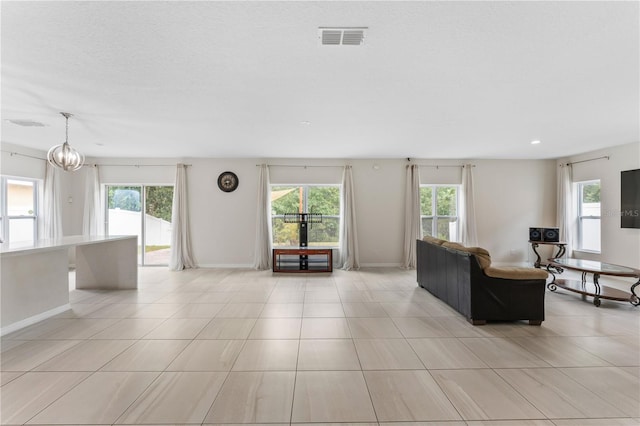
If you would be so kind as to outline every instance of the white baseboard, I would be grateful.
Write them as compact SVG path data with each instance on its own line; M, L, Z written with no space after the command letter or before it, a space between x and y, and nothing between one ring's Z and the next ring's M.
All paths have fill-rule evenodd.
M71 309L71 307L69 303L44 312L13 323L4 327L0 328L0 336L3 336L9 333L13 332L51 317Z
M200 264L196 266L199 268L220 268L241 269L252 269L254 265L250 264Z
M201 268L217 268L240 269L253 269L253 264L200 264L196 267ZM393 267L401 268L402 264L400 263L364 263L360 265L360 267L375 268L395 268ZM334 264L334 270L340 269Z
M253 264L200 264L196 266L199 268L218 268L241 269L253 269ZM403 265L400 263L363 263L359 266L363 267L382 268L397 267L399 268ZM333 269L339 269L336 264Z
M400 263L362 263L361 262L360 267L370 267L375 268L379 267L381 268L386 267L384 268L393 267L397 267L399 268L403 265Z

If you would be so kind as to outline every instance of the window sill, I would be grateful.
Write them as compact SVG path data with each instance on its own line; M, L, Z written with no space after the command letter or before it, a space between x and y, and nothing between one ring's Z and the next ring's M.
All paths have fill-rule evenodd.
M575 249L572 251L580 253L593 254L601 254L601 251L588 250L582 249Z

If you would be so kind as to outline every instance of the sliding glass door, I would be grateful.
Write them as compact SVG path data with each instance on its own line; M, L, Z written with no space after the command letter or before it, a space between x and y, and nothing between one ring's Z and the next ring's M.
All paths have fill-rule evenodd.
M115 186L109 185L106 188L107 221L106 230L107 235L138 235L138 262L142 265L168 265L171 236L171 221L173 186L158 186L136 185Z
M144 255L143 264L148 265L168 265L169 261L172 224L172 210L173 186L144 186L145 211L144 220Z

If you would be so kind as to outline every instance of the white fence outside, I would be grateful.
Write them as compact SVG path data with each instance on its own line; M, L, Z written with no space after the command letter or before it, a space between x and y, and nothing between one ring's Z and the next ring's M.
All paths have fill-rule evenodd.
M136 212L117 209L108 209L109 235L137 235L139 243L142 243L141 228L141 212ZM146 228L145 235L146 245L170 245L172 224L166 220L146 214L145 219Z

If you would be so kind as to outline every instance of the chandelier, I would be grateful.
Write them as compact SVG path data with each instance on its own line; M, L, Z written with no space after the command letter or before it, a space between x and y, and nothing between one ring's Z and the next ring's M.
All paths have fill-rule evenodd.
M48 162L54 166L62 169L65 171L75 171L81 168L84 162L84 156L68 144L68 119L72 114L64 112L59 113L66 118L66 135L65 142L62 144L54 146L48 151L47 158Z

